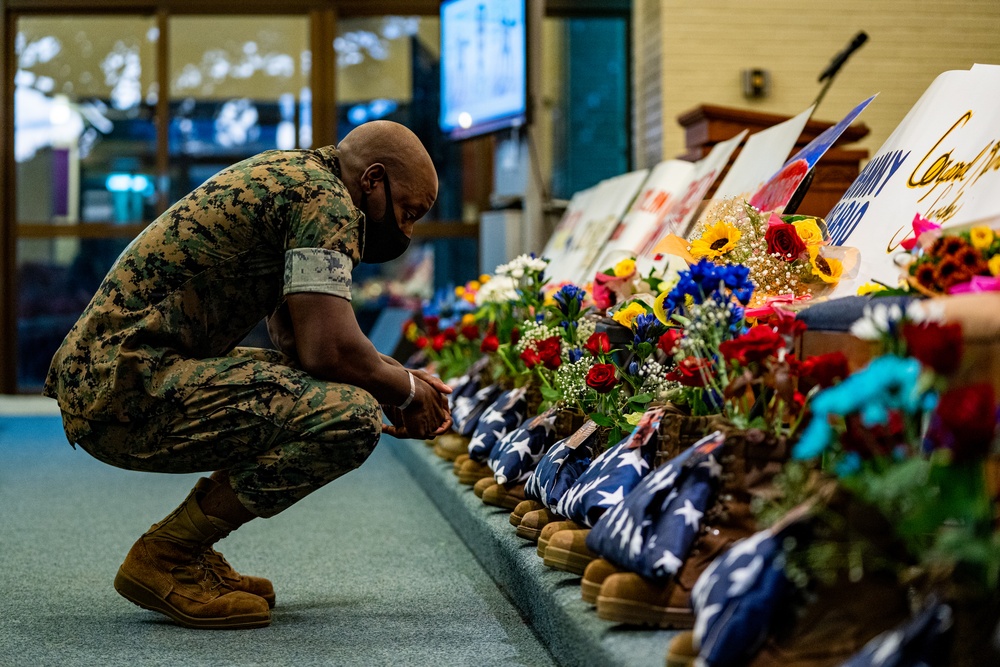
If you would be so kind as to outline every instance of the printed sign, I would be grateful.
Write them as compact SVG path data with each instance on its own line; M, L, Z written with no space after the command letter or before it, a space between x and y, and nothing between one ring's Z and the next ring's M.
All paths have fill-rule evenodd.
M912 235L912 219L916 213L947 228L1000 221L1000 104L1000 66L977 66L970 70L945 72L936 79L858 176L826 218L833 244L857 247L861 253L860 271L855 279L842 281L835 292L836 296L854 294L859 283L874 280L895 286L901 273L894 260L903 241Z
M875 99L874 95L855 107L840 121L823 132L789 160L771 179L752 196L749 203L762 211L774 211L785 208L812 168L863 110Z
M646 238L666 214L677 197L681 196L696 167L695 163L682 160L666 160L655 166L629 210L617 226L588 272L588 277L611 266L619 260L637 255Z
M811 106L798 115L755 134L751 134L714 194L713 199L723 199L735 197L748 197L758 190L767 180L781 169L813 112L814 106Z

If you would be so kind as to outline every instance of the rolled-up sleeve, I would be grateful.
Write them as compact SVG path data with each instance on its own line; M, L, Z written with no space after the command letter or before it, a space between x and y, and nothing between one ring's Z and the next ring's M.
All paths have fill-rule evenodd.
M301 248L286 250L283 286L283 294L307 292L330 294L350 300L352 279L351 275L352 263L348 256L338 251L321 248Z

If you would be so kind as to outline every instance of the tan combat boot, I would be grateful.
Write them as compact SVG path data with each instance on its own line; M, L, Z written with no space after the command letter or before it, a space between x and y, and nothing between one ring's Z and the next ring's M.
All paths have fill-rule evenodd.
M519 503L525 500L524 490L525 486L523 483L502 485L495 482L485 489L481 499L486 504L499 507L513 511Z
M584 572L581 582L581 598L587 603L591 605L596 605L598 596L601 588L605 580L612 575L623 571L610 562L603 558L597 558L589 563Z
M488 465L467 458L458 468L457 474L459 482L464 485L474 486L480 479L487 478L493 479L493 472Z
M517 527L528 513L545 509L545 506L539 501L529 499L521 502L515 507L510 516L509 521L513 526Z
M218 526L203 513L196 500L200 490L196 487L180 506L160 523L154 525L132 546L114 581L115 588L122 596L141 607L164 614L182 626L201 629L234 629L263 627L270 624L271 618L268 601L256 595L234 589L209 563L206 554L212 544L231 531Z
M742 431L730 428L720 459L722 466L722 484L714 502L706 513L699 534L683 564L673 578L662 582L649 581L634 573L624 572L608 577L600 589L596 611L602 619L624 624L681 629L692 628L695 620L690 604L691 592L698 578L714 559L737 541L753 535L758 528L751 508L752 498L773 493L773 481L788 456L787 441L774 439L757 430Z
M209 546L203 554L205 560L219 576L223 578L229 586L235 590L249 593L264 599L270 608L274 608L276 600L275 593L272 583L266 578L244 575L236 572L221 553ZM196 484L193 492L198 499L211 488L216 482L208 478L200 478ZM222 522L218 519L214 519L218 523Z
M556 514L545 507L539 509L527 512L521 518L517 525L517 536L524 539L537 543L545 526L555 521L563 520L563 517Z
M549 539L544 554L544 565L556 569L578 575L582 575L589 563L599 557L585 545L587 536L590 532L591 528L575 529L556 531Z

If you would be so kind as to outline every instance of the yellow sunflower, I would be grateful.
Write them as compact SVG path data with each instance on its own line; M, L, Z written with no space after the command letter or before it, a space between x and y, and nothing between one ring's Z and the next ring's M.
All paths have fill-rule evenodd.
M801 240L809 247L818 246L824 244L823 234L817 222L814 218L809 218L793 222L792 224Z
M707 228L700 238L692 242L690 252L696 258L706 257L710 259L715 259L734 249L742 234L740 230L734 226L723 221L719 221L714 226Z
M483 274L479 276L479 282L482 284L488 283L491 278L492 277L488 274Z
M992 276L1000 277L1000 254L993 256L988 262L988 266Z
M808 248L812 269L812 274L818 277L824 282L830 284L834 284L838 283L843 272L843 265L840 260L830 257L825 257L820 254L818 247Z
M631 329L634 321L638 316L646 313L646 309L637 302L632 302L626 307L620 310L613 315L613 319L620 324Z
M460 297L464 296L466 292L466 288L463 286L458 286L454 288L454 292L456 296Z
M461 323L464 326L470 325L476 323L475 315L471 314L472 313L468 313L462 316Z
M989 247L994 241L995 235L992 229L986 226L977 226L970 229L970 239L973 246L979 250L983 250Z

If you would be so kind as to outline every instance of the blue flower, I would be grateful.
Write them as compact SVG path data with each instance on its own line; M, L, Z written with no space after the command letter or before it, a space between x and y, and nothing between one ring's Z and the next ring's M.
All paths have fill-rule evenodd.
M580 360L583 356L583 351L579 348L571 348L568 352L568 358L570 363L574 363Z
M650 312L636 317L633 323L633 329L635 333L634 343L638 344L642 342L655 342L663 332L665 328L656 316Z
M544 314L538 313L535 318L537 323L541 324L544 320Z
M554 294L553 298L556 302L560 310L564 315L568 315L573 311L574 305L577 312L582 304L584 297L584 291L575 285L569 284L564 286Z
M631 361L628 367L629 374L633 376L637 376L639 371L639 367L637 361Z

